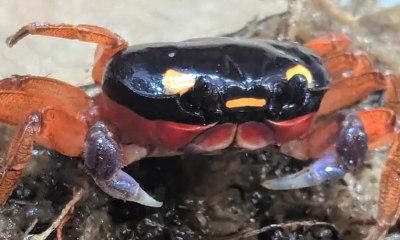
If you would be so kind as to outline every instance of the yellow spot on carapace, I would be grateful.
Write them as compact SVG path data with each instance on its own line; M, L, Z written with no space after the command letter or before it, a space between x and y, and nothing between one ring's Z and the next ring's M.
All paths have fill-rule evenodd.
M286 71L286 77L288 81L295 75L299 74L304 76L306 79L308 83L308 88L313 88L313 80L311 72L305 67L301 65L297 65L297 66L291 68Z
M230 100L226 102L226 107L229 108L250 107L262 107L266 105L266 101L265 99L249 98L237 98L239 99Z
M194 87L195 81L195 76L192 74L183 73L170 69L165 72L165 73L162 80L162 84L164 85L165 90L165 94L169 95L176 94L182 95L189 90Z

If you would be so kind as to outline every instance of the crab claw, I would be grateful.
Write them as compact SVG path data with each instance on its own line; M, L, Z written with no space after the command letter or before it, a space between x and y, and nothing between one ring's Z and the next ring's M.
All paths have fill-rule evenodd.
M97 185L105 192L111 196L115 198L127 201L132 201L146 206L153 207L160 207L164 204L158 201L153 198L143 190L135 180L129 175L121 170L119 170L114 176L107 180L95 179Z
M85 156L85 164L87 169L99 187L106 193L115 198L127 201L132 201L146 206L155 207L161 207L163 203L157 201L147 194L131 176L121 170L123 160L118 145L112 137L111 133L103 123L99 122L91 127L86 137L84 148Z
M347 173L363 165L368 147L368 136L365 131L364 126L361 120L357 115L350 113L346 117L342 123L342 128L339 134L334 151L328 153L310 166L295 174L280 178L265 181L261 184L267 188L275 190L294 189L315 186L327 181L332 181L340 179Z
M346 168L342 161L339 160L334 152L330 152L310 166L306 168L301 171L291 175L276 179L266 180L261 185L269 189L276 190L295 189L308 187L315 186L327 181L331 181L341 179L347 172Z

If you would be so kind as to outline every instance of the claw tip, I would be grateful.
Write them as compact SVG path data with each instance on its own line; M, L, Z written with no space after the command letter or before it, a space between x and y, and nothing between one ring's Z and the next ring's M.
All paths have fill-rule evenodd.
M155 207L157 208L162 206L164 202L160 202L156 200L140 188L138 191L138 195L132 197L132 198L126 200L136 202L145 206L151 207Z

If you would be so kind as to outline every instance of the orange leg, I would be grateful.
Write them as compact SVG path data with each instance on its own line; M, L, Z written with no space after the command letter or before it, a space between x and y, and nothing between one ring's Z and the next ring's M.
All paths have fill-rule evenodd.
M349 46L351 42L346 35L339 33L334 33L336 34L332 34L315 39L305 44L305 46L313 50L320 55L325 55L346 50Z
M325 95L321 103L320 109L318 114L321 115L327 114L341 109L362 100L376 90L384 89L386 86L386 80L390 78L389 74L376 72L374 72L374 66L371 60L363 52L357 51L347 51L350 41L345 35L339 34L333 34L312 40L304 46L306 46L314 50L319 54L323 56L324 65L328 68L333 79L332 86ZM343 77L343 73L349 72L348 71L352 73L347 77ZM339 98L336 96L342 96Z
M385 96L386 107L387 107L393 110L396 114L396 115L400 115L400 100L399 102L400 96L400 81L393 75L389 72L385 72L386 80L387 80L387 84Z
M42 145L53 148L61 153L73 156L80 156L83 151L84 140L87 130L87 126L79 121L74 119L64 112L52 109L46 109L41 112L36 112L29 114L26 120L21 126L17 128L7 150L5 157L5 162L4 166L0 171L0 206L4 203L22 178L26 167L30 163L32 153L33 143L37 142Z
M373 240L382 239L389 228L397 222L400 214L400 177L399 179L400 171L400 123L398 117L395 122L395 127L393 131L394 137L394 143L389 153L384 167L381 174L379 190L378 212L377 213L376 219L378 223L375 227L373 227L366 240ZM400 81L392 75L389 75L386 96L386 105L395 112L396 116L400 116L400 97Z
M103 71L107 63L112 56L119 51L127 47L128 43L120 36L104 28L88 25L55 24L49 23L38 23L34 22L23 27L16 33L5 40L10 48L23 38L29 35L40 35L56 37L68 39L74 39L86 42L91 42L99 44L95 59L96 62L92 72L92 76L96 84L99 86L101 85Z
M384 89L387 85L387 79L390 78L390 75L386 75L380 72L370 72L357 76L353 76L342 78L332 82L332 86L327 92L322 100L318 114L321 115L327 114L349 106L362 100L372 93L378 90Z
M381 239L387 231L389 227L393 226L397 221L399 217L400 193L400 180L399 176L400 170L400 132L397 132L396 140L390 151L384 168L381 173L381 177L379 191L378 212L376 218L378 224L372 230L369 234L366 240L374 240Z
M24 173L26 167L30 161L33 148L33 144L35 136L40 130L40 114L34 113L29 115L27 119L23 125L16 130L8 148L4 159L5 161L4 167L0 171L0 205L3 205L18 184Z
M0 81L0 122L16 126L17 128L9 146L6 154L4 167L0 171L0 205L4 203L22 178L25 168L28 164L31 158L33 142L35 142L45 147L57 150L62 154L70 156L81 156L83 152L83 147L86 134L88 130L87 122L85 118L86 112L79 112L83 110L91 111L91 99L83 94L80 89L53 79L26 76L9 78Z
M14 75L9 78L6 78L0 81L0 91L19 91L23 92L28 95L39 95L54 98L67 102L74 106L78 111L83 112L88 110L91 106L92 101L90 97L82 90L76 87L55 79L44 77L25 75L27 76Z
M26 76L13 76L10 78L6 78L0 81L0 122L11 125L18 126L23 123L27 116L31 113L48 107L61 110L78 119L90 123L97 120L95 108L92 100L85 92L78 88L58 80L44 77Z
M339 33L335 33L315 39L305 44L305 46L313 50L323 57L324 65L329 69L331 76L335 79L342 77L342 74L350 70L352 71L352 76L354 76L374 70L374 67L372 62L363 52L359 51L347 51L351 42L347 36Z
M355 76L359 75L363 73L369 72L375 70L372 61L363 52L359 51L355 51L353 52L343 52L323 57L324 64L328 68L333 79L341 78L344 73L348 71L352 71L351 76Z

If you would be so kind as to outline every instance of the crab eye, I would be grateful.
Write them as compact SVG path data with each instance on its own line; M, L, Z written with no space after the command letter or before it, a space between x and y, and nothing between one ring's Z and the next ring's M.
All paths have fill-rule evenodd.
M292 99L294 102L299 101L299 100L304 98L306 93L307 89L308 82L305 76L300 74L296 74L290 79L288 83L290 87L292 90Z
M217 86L214 85L212 79L211 79L207 76L201 76L197 81L194 88L194 95L198 102L200 108L202 108L206 111L213 112L221 112L220 107L221 109L220 102L220 96L217 91Z
M182 109L190 114L200 116L204 118L206 122L216 122L219 118L222 113L221 106L221 100L216 85L214 85L212 80L207 76L200 76L196 81L194 88L183 95L179 99L180 105Z
M306 79L308 88L312 88L314 87L313 82L313 80L311 72L305 67L301 65L297 65L297 66L291 68L286 71L286 78L289 82L291 78L296 75L302 75Z

